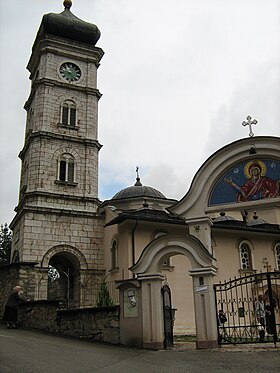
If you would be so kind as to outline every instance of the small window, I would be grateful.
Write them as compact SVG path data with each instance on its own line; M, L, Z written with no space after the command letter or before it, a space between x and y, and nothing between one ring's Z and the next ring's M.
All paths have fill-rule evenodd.
M275 256L276 264L276 268L279 272L280 268L280 243L277 243L275 247Z
M240 266L241 270L252 270L252 262L251 249L248 243L242 241L239 247L240 259Z
M172 263L171 265L171 260L169 257L168 259L164 261L163 266L164 267L171 267Z
M58 180L61 181L66 182L70 182L74 183L75 181L75 169L74 158L69 154L64 154L59 160Z
M116 269L118 266L117 259L118 261L118 245L116 240L114 240L112 241L111 250L111 269Z
M72 128L76 127L77 121L77 113L76 106L74 102L70 100L68 100L63 103L61 115L61 124L65 126L68 126Z

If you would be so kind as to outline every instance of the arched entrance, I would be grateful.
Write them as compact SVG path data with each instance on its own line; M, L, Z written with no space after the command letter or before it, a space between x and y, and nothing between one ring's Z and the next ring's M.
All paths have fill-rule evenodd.
M76 249L70 246L64 246L57 246L48 251L44 257L42 263L44 267L48 267L48 278L47 299L53 299L60 300L64 306L70 308L79 306L80 302L80 283L81 269L87 267L84 256Z
M54 255L51 259L49 263L48 282L48 299L56 299L61 301L64 306L70 307L75 305L75 291L75 285L76 281L75 277L77 277L78 269L74 267L73 263L69 257L63 253L59 253Z
M162 271L163 264L172 256L181 255L187 256L192 267L188 271L192 278L193 286L195 315L197 342L197 348L209 348L217 346L216 312L215 303L215 299L213 287L213 278L216 272L216 268L214 264L214 259L200 241L193 236L181 235L167 235L159 237L153 241L145 248L136 264L130 268L139 282L141 282L143 326L143 346L147 348L153 348L158 349L163 348L164 335L163 320L163 313L161 299L161 289L164 278Z

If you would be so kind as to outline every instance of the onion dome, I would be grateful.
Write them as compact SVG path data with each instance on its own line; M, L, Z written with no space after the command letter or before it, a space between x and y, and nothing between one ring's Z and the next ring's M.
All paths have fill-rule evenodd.
M72 5L72 1L68 0L64 0L63 4L65 8L64 11L58 14L56 13L51 13L44 15L38 32L37 37L41 37L47 34L62 37L76 41L92 45L94 46L97 42L100 37L100 32L96 25L86 22L80 19L73 14L70 10Z
M142 185L141 180L140 182L140 177L137 175L136 181L134 185L123 189L114 195L112 199L114 200L119 199L123 199L139 197L146 197L162 199L167 199L166 198L161 192L154 188L147 186Z

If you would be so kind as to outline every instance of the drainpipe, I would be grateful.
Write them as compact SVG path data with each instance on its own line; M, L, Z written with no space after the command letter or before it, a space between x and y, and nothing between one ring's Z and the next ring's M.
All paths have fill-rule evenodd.
M138 223L138 221L136 218L135 223L135 224L132 230L132 265L136 264L135 263L135 231L137 227ZM133 278L135 278L135 274L133 272Z

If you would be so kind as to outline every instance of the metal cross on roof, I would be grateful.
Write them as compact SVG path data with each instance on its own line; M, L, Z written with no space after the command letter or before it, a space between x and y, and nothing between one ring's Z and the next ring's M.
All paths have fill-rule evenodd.
M243 126L247 126L248 124L249 128L249 136L252 137L254 136L254 133L252 131L252 124L256 124L255 125L259 122L255 119L253 121L251 116L247 116L247 121L248 122L244 121L242 123Z

